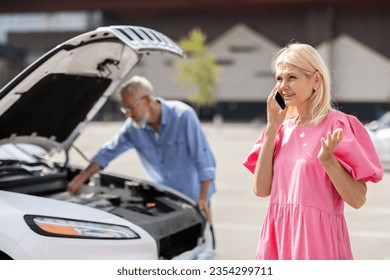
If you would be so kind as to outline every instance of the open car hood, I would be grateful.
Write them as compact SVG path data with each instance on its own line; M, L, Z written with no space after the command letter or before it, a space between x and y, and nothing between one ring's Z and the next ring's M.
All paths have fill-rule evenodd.
M90 121L106 101L108 97L117 91L130 75L131 71L142 57L143 53L154 52L169 53L183 58L183 52L178 45L161 33L147 28L134 26L112 26L99 28L93 31L82 34L61 44L44 55L27 68L0 90L0 144L11 143L32 143L40 146L47 151L60 150L68 150L80 133L81 129Z

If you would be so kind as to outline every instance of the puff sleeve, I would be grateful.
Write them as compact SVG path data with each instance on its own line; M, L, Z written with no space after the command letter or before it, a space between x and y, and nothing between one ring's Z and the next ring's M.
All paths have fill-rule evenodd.
M367 131L361 122L356 117L349 115L345 115L336 120L334 129L341 128L343 131L343 139L339 144L334 153L335 157L341 164L352 176L356 180L361 180L375 182L380 181L383 177L383 169L371 139Z
M254 173L258 157L259 157L260 151L263 145L264 138L266 130L267 129L264 129L257 141L255 143L252 149L244 161L243 164L251 173ZM275 155L280 145L279 144L281 141L283 133L283 129L279 129L276 139L274 154Z

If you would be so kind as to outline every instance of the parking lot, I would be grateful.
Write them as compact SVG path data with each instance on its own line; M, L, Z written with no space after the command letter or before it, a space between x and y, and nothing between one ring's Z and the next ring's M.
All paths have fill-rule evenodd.
M217 123L205 123L203 126L213 150L217 161L217 177L216 182L217 192L212 201L212 208L218 258L225 260L245 260L254 258L258 235L269 200L258 198L253 195L251 174L242 166L242 162L256 140L263 127L260 123L235 124ZM368 183L368 196L366 204L360 209L356 210L346 205L345 210L347 222L349 227L353 251L355 259L369 260L390 259L390 173L386 172L383 180L376 184ZM88 157L92 157L99 147L102 144L118 131L121 123L112 122L106 123L95 122L88 125L85 131L75 143ZM146 178L144 172L135 152L129 151L111 163L107 170L117 173L125 174L133 177ZM85 161L73 152L74 158L73 162L86 165Z

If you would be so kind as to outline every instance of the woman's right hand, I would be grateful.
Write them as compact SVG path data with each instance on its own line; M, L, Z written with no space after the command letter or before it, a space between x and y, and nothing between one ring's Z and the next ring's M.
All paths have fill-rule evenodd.
M278 131L280 127L283 123L285 119L287 111L287 106L284 111L280 109L273 98L277 90L276 85L268 97L267 102L267 127L264 133L263 143L257 161L254 173L254 192L257 196L262 197L266 197L270 195L272 186L273 174L273 160L277 136Z
M287 112L287 106L285 110L280 110L280 109L277 105L274 99L274 97L277 91L277 87L275 86L268 97L267 102L267 126L270 127L278 129L283 123L285 119Z

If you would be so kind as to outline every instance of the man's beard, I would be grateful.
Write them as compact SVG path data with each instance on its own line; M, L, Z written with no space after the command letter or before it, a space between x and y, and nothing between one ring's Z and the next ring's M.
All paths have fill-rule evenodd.
M141 129L145 128L148 122L149 117L149 113L147 112L146 111L138 122L133 119L134 126L139 129Z

